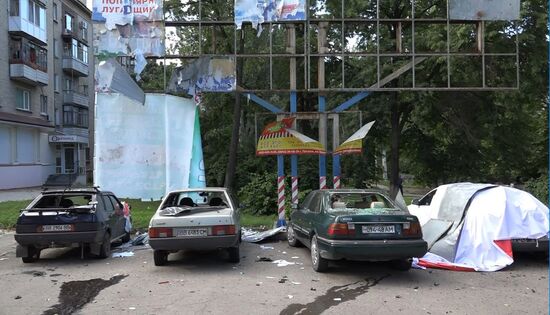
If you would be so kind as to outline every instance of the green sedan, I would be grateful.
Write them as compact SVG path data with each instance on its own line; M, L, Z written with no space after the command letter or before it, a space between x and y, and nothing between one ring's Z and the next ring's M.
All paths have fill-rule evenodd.
M313 269L319 272L325 271L328 267L329 260L338 260L343 259L367 261L390 261L393 267L402 270L408 270L411 266L412 257L422 257L427 251L427 243L422 238L422 231L417 217L409 214L407 210L399 207L382 192L374 190L343 189L311 191L298 208L292 211L287 230L287 238L290 246L297 246L303 244L310 248Z

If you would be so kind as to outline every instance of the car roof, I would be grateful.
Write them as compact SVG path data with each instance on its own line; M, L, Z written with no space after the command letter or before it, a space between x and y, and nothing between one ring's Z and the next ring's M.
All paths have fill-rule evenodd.
M80 187L82 188L77 188L57 189L53 189L43 190L41 193L44 195L48 194L79 193L90 193L94 194L98 193L107 194L111 194L115 195L112 192L108 191L102 191L97 188L89 187L91 188L85 187Z
M350 188L347 188L343 189L330 189L316 190L319 191L323 191L329 193L375 193L386 194L386 192L382 190L369 188L370 189L358 189Z
M213 192L217 192L221 191L228 192L228 188L224 187L206 187L202 188L199 187L195 188L189 188L171 191L168 194L175 193L194 192L199 191Z

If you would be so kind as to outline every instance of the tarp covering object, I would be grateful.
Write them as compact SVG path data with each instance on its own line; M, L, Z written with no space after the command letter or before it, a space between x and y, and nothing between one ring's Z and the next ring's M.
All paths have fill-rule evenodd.
M418 265L431 266L448 269L449 265L457 267L467 267L477 271L494 271L499 270L513 263L510 240L517 239L538 239L548 234L549 218L548 208L537 199L528 193L511 187L462 183L455 187L451 185L447 188L441 202L441 208L434 219L456 220L446 235L434 244L427 255L418 260ZM456 199L457 187L461 187L470 192L468 185L477 189L463 205L461 210L457 202L446 201L448 199ZM451 248L452 252L450 256L447 250L441 252L441 248ZM442 224L440 229L448 229L447 224ZM424 225L423 230L431 228L427 225ZM451 207L456 213L451 213Z
M351 136L334 150L333 154L360 154L362 151L362 144L363 140L372 127L376 121L371 121L362 127Z
M256 156L274 155L307 154L325 154L326 152L322 144L292 129L291 128L295 118L291 117L267 124L257 142Z
M306 20L305 0L235 0L234 10L235 22L237 29L241 28L243 22L251 22L255 30L260 23L268 22L298 20Z
M114 191L118 196L145 199L159 199L169 191L189 187L190 182L201 187L205 186L204 182L192 181L190 177L193 149L203 151L199 146L193 147L194 134L201 131L195 129L196 106L192 100L163 94L146 94L145 104L141 104L121 94L112 94L98 93L95 120L94 184L104 189ZM195 167L194 176L205 176L196 173L201 171L201 167ZM202 160L194 162L202 165ZM203 156L201 151L196 156Z

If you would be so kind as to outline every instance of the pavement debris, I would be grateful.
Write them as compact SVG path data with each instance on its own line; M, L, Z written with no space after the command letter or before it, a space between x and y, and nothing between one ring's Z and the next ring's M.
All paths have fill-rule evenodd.
M261 257L257 256L259 257L254 261L259 262L273 262L273 259L266 257Z

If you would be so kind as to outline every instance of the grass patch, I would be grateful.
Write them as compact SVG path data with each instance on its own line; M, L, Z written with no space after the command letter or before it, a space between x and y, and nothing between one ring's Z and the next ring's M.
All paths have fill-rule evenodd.
M161 201L142 201L138 199L121 199L121 201L126 201L132 206L132 218L134 230L146 231L151 217L152 217L159 205ZM12 201L0 202L0 228L7 229L15 228L16 222L21 209L25 208L32 200L25 200L21 201ZM241 225L248 227L259 227L264 226L270 228L277 219L277 215L265 216L241 213Z
M241 213L241 219L240 217L241 225L241 226L250 227L264 227L271 228L273 225L276 220L277 222L277 216L275 215L254 215L246 213Z
M0 228L8 229L9 228L14 228L21 209L25 208L32 200L25 200L21 201L10 201L0 202Z

